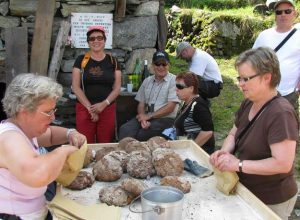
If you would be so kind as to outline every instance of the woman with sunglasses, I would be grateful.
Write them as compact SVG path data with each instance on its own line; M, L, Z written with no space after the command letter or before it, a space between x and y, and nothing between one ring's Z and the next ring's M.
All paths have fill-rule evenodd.
M87 33L87 41L90 48L90 52L84 55L81 55L76 59L72 73L72 89L77 98L76 109L76 127L78 131L84 134L87 138L88 143L107 143L112 141L114 137L116 112L116 106L115 101L120 92L121 84L121 74L120 67L116 59L109 54L106 54L104 50L105 46L106 38L104 27L100 26L89 26Z
M297 113L299 112L299 106L298 102L300 86L300 30L298 29L283 45L276 53L278 57L280 64L281 80L277 88L280 94L288 100L294 107ZM274 49L293 31L294 27L294 22L297 16L297 12L293 0L282 0L274 1L274 10L276 26L270 28L260 33L253 46L253 48L264 47L269 47Z
M238 172L240 182L246 186L250 191L266 204L283 219L287 220L293 209L297 198L297 186L294 176L294 167L295 153L299 132L299 125L295 111L288 101L284 98L278 95L276 88L281 79L278 58L272 49L261 47L246 51L237 58L235 65L239 75L237 78L241 89L245 98L236 114L235 122L233 127L224 141L222 148L211 155L210 162L216 167L222 171Z
M199 87L198 77L192 72L189 71L178 74L176 78L176 91L178 98L184 102L176 118L174 123L176 130L176 136L184 136L189 139L193 139L199 146L209 154L213 154L215 146L215 142L213 132L214 128L211 113L209 109L209 104L207 100L198 95L198 85Z
M8 119L1 122L0 127L0 219L19 220L19 219L28 220L52 219L50 214L46 206L46 199L44 195L48 184L54 181L60 173L67 157L81 146L86 140L84 136L73 129L69 129L50 125L55 118L56 103L62 95L62 87L58 83L47 77L31 74L20 74L14 78L7 88L2 103ZM68 143L72 144L59 147L46 154L42 154L39 146L46 147Z

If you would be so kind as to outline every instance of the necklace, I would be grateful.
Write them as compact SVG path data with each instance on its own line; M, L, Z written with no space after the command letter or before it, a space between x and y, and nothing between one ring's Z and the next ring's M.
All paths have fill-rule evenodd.
M178 119L187 111L187 108L188 110L190 106L195 100L195 99L199 97L199 95L195 95L187 104L184 103L178 113L174 121L174 125Z

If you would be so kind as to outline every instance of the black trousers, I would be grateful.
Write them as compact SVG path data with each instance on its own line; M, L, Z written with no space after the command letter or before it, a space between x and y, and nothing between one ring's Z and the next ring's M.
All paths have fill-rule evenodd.
M205 99L212 98L219 96L220 92L223 87L223 83L222 82L216 83L213 81L204 81L202 77L198 76L199 82L199 90L198 88L199 94L200 96Z

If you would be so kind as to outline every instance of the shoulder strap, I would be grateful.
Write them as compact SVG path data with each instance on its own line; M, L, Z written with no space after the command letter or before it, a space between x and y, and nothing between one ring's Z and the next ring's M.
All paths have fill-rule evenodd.
M282 41L274 50L276 53L289 39L297 30L298 29L294 28L293 29Z
M82 60L81 65L81 69L84 69L89 60L91 56L89 52L85 53L85 54Z
M279 97L279 96L275 95L272 99L265 103L262 107L254 117L242 131L236 139L235 144L235 146L237 146L241 139L253 124L261 114L272 101Z
M112 56L112 55L108 53L107 55L109 56L111 63L114 67L115 70L117 70L117 63L116 58Z

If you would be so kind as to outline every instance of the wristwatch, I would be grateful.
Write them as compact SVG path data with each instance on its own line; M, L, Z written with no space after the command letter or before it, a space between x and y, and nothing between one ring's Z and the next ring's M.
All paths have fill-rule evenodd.
M239 169L239 173L240 171L242 174L243 170L242 172L243 163L243 160L240 160L238 164Z

